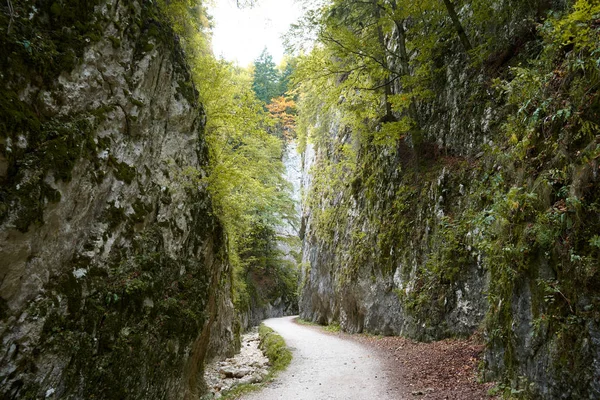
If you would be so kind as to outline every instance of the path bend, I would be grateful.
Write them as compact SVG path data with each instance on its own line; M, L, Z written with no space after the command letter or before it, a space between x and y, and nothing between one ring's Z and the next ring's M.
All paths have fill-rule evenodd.
M368 349L357 343L322 332L315 327L300 325L293 322L294 316L264 320L265 324L273 329L284 338L288 347L292 350L293 358L289 367L277 376L275 380L260 391L246 395L241 399L248 400L359 400L365 399L394 400L400 399L387 387L388 377L381 360Z

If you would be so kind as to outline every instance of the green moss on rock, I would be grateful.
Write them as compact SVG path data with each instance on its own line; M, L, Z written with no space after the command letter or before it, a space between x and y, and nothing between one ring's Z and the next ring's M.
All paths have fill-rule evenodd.
M131 167L126 163L117 161L115 157L111 155L109 157L109 165L113 166L113 171L116 178L130 185L136 177L137 173L135 167Z

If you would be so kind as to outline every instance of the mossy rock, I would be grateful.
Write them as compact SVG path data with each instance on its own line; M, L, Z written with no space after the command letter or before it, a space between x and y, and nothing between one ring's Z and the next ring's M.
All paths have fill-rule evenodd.
M114 156L110 155L109 158L109 163L113 168L114 176L119 180L123 181L128 184L131 184L136 177L137 173L135 167L131 167L126 163L117 161Z

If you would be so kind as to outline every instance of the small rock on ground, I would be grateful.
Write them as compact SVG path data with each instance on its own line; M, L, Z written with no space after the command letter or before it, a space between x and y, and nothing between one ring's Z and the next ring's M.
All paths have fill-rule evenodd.
M234 357L219 361L213 361L205 366L205 381L210 392L208 398L220 398L223 392L241 384L261 383L268 373L268 359L258 347L260 341L257 328L253 328L247 333L242 336L242 340L240 352Z

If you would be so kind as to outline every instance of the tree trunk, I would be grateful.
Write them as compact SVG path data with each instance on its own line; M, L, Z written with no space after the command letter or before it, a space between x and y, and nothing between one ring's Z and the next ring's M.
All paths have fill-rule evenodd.
M409 56L406 47L406 34L404 26L404 20L399 20L392 18L396 28L398 39L397 43L398 45L399 60L400 68L402 76L410 76L410 71ZM416 107L413 101L411 101L408 112L410 117L414 120L415 124L419 125L418 117ZM391 0L390 5L396 10L397 5L395 0Z
M467 52L473 49L464 29L459 19L457 14L453 3L449 0L443 0L444 3L450 17L457 32L461 42L463 46Z
M399 20L395 18L392 19L395 25L398 38L398 48L400 68L402 76L410 76L410 59L406 47L406 34L404 26L404 20ZM416 126L410 133L410 137L416 164L418 164L418 150L423 140L416 105L414 100L411 100L407 111L408 116L413 120ZM397 9L397 5L396 0L390 0L390 4L394 11Z
M379 7L376 0L372 0L374 8L374 14L378 22L377 25L377 30L378 40L380 45L382 49L381 61L387 71L390 71L387 58L386 46L385 39L381 26L378 24L381 19L381 15ZM384 92L384 97L385 113L384 120L389 121L393 120L393 116L392 112L391 103L389 102L389 98L391 94L391 84L388 77L383 84Z

